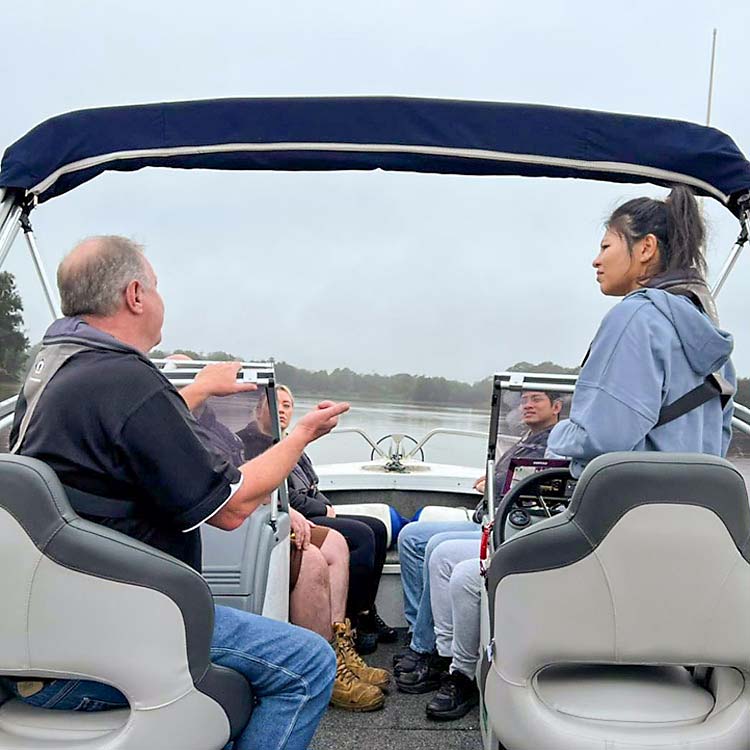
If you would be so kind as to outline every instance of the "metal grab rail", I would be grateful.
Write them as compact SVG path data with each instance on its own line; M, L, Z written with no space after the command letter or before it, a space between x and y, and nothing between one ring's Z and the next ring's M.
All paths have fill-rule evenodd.
M16 395L11 397L0 402L0 420L2 420L6 417L13 414L15 410L16 403L18 396Z
M423 447L425 443L435 435L440 434L446 434L477 438L486 439L487 434L483 432L466 430L457 430L446 428L436 428L425 435L410 452L405 455L402 460L406 460L412 457ZM350 427L346 428L338 428L329 435L339 435L347 433L351 433L360 435L382 459L386 460L390 457L383 452L374 440L363 430L359 428ZM502 436L517 441L519 438L515 436Z
M430 439L436 435L441 434L453 435L486 439L487 433L476 431L451 429L449 428L436 428L427 433L416 445L411 451L404 455L403 460L405 461L413 457Z
M379 447L367 433L358 428L338 428L328 435L339 435L349 433L359 434L381 458L388 459L388 457Z

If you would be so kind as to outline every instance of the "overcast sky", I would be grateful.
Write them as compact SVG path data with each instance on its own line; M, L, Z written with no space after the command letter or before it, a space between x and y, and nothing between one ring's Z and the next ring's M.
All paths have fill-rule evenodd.
M366 173L247 173L189 172L152 169L130 174L107 174L44 206L32 215L43 259L51 273L75 240L93 233L122 233L143 242L160 278L167 309L163 346L229 350L248 357L273 356L310 369L346 366L361 372L412 372L475 381L520 360L578 364L612 299L600 295L591 266L607 214L622 200L637 195L663 196L663 189L561 180ZM750 154L746 49L750 32L750 4L747 0L632 2L403 2L193 2L41 0L2 4L0 147L4 148L46 117L79 108L160 101L238 96L344 95L400 95L540 103L705 121L712 28L719 30L712 124L731 135L745 154ZM718 301L723 326L736 335L735 361L741 375L750 375L750 330L747 323L750 254L743 256ZM38 339L49 319L23 243L19 238L5 268L17 274L31 339ZM717 203L707 200L711 272L716 273L737 234L738 222Z

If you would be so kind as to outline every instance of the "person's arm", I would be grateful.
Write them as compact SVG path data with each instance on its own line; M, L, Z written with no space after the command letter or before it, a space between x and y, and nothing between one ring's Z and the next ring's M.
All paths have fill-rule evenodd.
M580 374L572 401L570 417L554 427L548 439L548 449L557 455L571 458L574 477L593 458L608 452L631 450L641 442L658 421L665 385L665 367L660 354L660 346L649 323L646 303L621 303L606 316L594 340L589 357Z
M196 376L193 382L178 391L192 413L211 396L225 396L243 392L257 390L257 384L237 382L237 375L241 367L241 362L220 362L205 366Z
M327 510L328 506L325 501L317 496L312 496L308 494L309 488L301 483L297 478L295 469L289 477L287 483L289 499L289 504L306 517L327 515Z
M249 515L263 502L264 498L280 485L291 472L308 444L331 431L337 424L339 416L349 409L349 404L326 401L319 404L317 408L305 415L287 437L260 455L238 468L244 479L227 503L206 522L212 525L225 530L237 529Z

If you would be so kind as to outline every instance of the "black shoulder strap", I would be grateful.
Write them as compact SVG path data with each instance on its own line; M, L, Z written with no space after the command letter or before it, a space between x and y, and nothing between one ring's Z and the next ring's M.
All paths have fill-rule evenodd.
M672 421L704 404L715 397L720 397L722 410L734 394L734 389L730 383L718 373L713 373L706 377L704 382L670 404L662 407L655 427L659 427Z

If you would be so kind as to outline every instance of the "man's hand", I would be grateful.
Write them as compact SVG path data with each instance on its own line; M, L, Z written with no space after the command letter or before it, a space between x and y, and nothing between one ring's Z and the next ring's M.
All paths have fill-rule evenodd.
M481 477L477 479L473 485L473 489L477 491L482 494L484 494L486 480L485 476L481 476Z
M242 392L253 391L257 389L257 384L237 382L237 375L241 367L241 362L220 362L205 366L196 376L193 383L181 389L180 393L192 412L211 396L226 396Z
M344 402L340 403L329 401L320 402L316 409L309 412L299 420L293 432L302 437L305 443L307 444L327 434L337 425L339 416L349 410L350 405Z
M237 377L241 367L241 362L220 362L207 365L196 375L194 382L210 395L215 396L225 396L257 389L257 384L238 382Z
M336 517L336 513L333 507L329 505L326 508L326 516L330 518L334 518Z
M306 550L309 546L310 542L311 528L315 525L309 521L300 513L289 506L290 521L291 527L294 537L293 541L297 549Z

